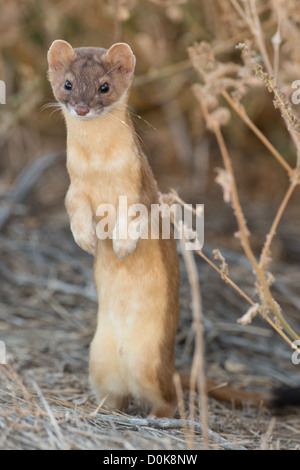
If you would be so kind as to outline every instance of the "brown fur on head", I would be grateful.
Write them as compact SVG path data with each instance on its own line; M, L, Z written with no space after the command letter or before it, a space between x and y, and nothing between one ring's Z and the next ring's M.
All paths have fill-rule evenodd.
M55 98L74 117L87 120L98 118L115 108L126 99L127 92L132 83L135 64L135 57L127 43L116 43L108 49L93 47L72 48L70 44L62 40L56 40L52 44L48 52L49 78Z

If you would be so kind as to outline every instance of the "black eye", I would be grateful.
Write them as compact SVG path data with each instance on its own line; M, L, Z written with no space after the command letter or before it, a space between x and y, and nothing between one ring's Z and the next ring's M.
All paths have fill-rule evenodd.
M72 85L70 81L67 80L65 83L64 87L66 90L70 90L72 89Z
M107 93L110 89L110 87L106 81L104 84L100 86L99 91L102 93Z

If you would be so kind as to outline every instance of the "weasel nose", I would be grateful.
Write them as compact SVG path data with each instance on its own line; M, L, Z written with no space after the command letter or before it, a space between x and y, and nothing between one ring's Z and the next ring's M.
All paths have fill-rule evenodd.
M81 116L85 116L89 111L89 108L85 106L76 105L75 108L75 112L76 110L77 115Z

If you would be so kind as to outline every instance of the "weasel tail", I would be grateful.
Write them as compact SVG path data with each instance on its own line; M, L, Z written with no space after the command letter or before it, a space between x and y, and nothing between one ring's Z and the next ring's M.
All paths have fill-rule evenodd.
M275 388L268 391L247 390L235 388L230 385L218 382L209 378L206 378L206 391L209 396L219 401L230 403L236 406L242 406L248 403L259 406L263 405L270 408L281 409L287 406L300 406L300 387L289 387ZM190 385L190 372L180 372L181 385L183 389L189 389Z

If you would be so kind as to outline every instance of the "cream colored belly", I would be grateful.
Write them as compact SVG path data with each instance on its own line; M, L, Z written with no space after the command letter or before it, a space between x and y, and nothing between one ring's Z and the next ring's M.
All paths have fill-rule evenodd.
M162 337L165 330L165 316L167 293L167 282L157 240L151 241L140 241L135 252L124 260L117 259L107 240L99 249L95 267L95 275L99 299L98 322L96 333L91 346L91 354L92 366L102 377L100 381L107 392L115 393L121 389L123 394L143 395L140 378L155 373L160 355L159 351ZM151 242L151 250L147 248Z

